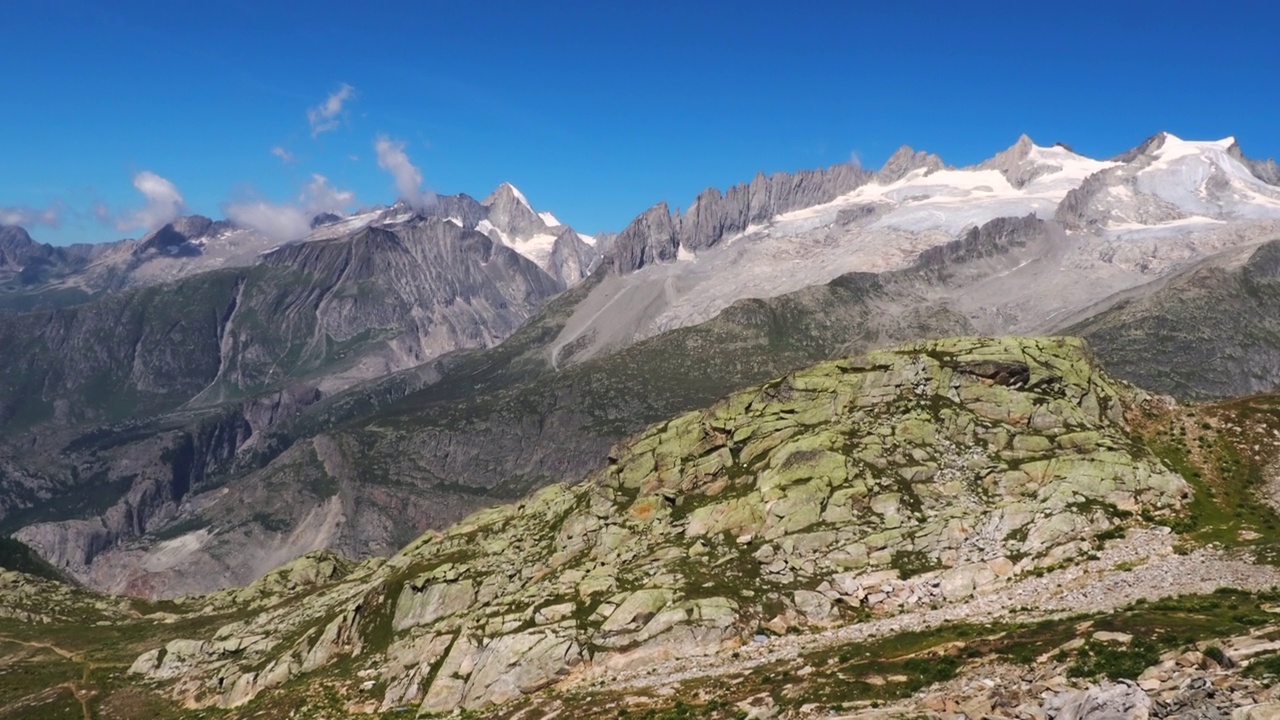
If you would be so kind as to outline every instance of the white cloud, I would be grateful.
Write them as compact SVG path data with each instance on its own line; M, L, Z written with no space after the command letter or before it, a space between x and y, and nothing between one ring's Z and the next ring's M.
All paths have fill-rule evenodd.
M353 191L339 190L329 185L327 178L319 174L313 174L311 181L306 187L298 200L317 214L324 212L341 212L354 203L355 197Z
M56 227L60 225L63 207L62 202L57 202L44 209L26 206L0 207L0 226L11 225L19 225L27 228L38 226Z
M280 146L275 146L270 151L271 154L279 158L284 164L292 164L295 160L294 155L282 147Z
M356 91L350 84L342 83L338 89L329 95L325 102L315 107L308 109L307 116L312 129L312 137L316 137L322 133L336 129L340 122L339 117L346 102L354 97Z
M172 182L150 171L143 171L134 175L133 185L144 197L146 202L142 208L122 214L116 221L117 230L140 228L150 231L157 229L177 218L185 208L185 203L181 194Z
M228 218L237 225L250 228L277 242L285 242L299 239L306 236L310 230L311 215L301 208L289 205L278 205L262 201L228 205L225 209Z
M333 188L323 175L313 174L312 179L304 188L294 203L280 204L258 201L229 204L223 208L228 218L238 225L250 228L277 242L286 242L300 239L309 234L314 217L325 212L342 213L356 200L352 192Z
M375 143L378 166L387 171L393 176L399 197L416 210L421 211L435 204L435 194L421 189L423 179L421 171L411 163L404 150L405 144L401 141L394 141L384 136L379 136Z

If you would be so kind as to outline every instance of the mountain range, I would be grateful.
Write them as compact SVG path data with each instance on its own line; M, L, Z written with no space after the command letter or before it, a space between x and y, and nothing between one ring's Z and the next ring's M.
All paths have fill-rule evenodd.
M463 194L315 217L305 238L282 244L234 221L184 216L138 239L53 248L18 227L0 227L0 707L0 717L265 718L387 716L734 718L814 717L1269 718L1280 714L1277 544L1280 539L1280 167L1246 156L1235 140L1189 141L1161 132L1115 158L1095 159L1026 138L968 168L904 146L876 172L851 164L773 175L702 193L681 209L660 201L617 233L579 234L506 183L480 201Z
M916 339L963 335L1079 334L1116 376L1186 400L1270 391L1280 383L1280 329L1276 325L1280 175L1274 162L1249 159L1233 139L1194 143L1161 132L1115 159L1087 159L1064 145L1038 146L1025 136L980 165L955 169L937 156L903 147L875 173L852 165L764 176L723 191L708 189L681 211L659 202L615 235L581 236L505 183L480 202L466 195L443 196L421 213L402 203L345 216L319 215L306 239L281 245L229 221L184 217L138 240L57 248L37 243L21 228L0 229L0 356L8 370L0 384L0 528L30 545L54 566L94 588L153 596L209 591L243 584L305 552L331 548L355 559L390 554L425 530L443 527L475 509L594 471L611 445L651 423L710 403L728 393L822 360Z

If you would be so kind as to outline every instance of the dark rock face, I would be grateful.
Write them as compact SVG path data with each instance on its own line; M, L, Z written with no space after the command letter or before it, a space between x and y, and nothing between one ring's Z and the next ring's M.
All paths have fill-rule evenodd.
M1103 217L1093 210L1094 199L1107 190L1116 171L1112 168L1093 173L1078 187L1069 191L1060 203L1055 213L1055 219L1065 227L1074 230L1088 229L1097 226Z
M960 373L984 379L995 385L1018 388L1026 385L1030 378L1030 370L1026 363L1003 361L983 361L960 365L955 370Z
M0 231L0 268L9 267L22 267L31 256L47 252L29 236L24 228L17 226L1 226Z
M567 288L591 273L599 259L595 249L584 241L570 228L566 227L556 237L547 269L559 286Z
M981 226L970 229L955 241L929 248L920 253L915 266L924 270L943 269L952 265L1002 254L1014 248L1024 247L1029 240L1046 232L1047 223L1033 214L1020 218L997 218Z
M1245 156L1238 143L1234 143L1228 150L1229 154L1246 166L1253 175L1264 182L1273 185L1280 186L1280 167L1274 159L1256 160Z
M1112 161L1123 163L1129 163L1141 156L1150 155L1162 147L1166 139L1166 133L1162 131L1151 136L1135 147L1110 159Z
M614 240L608 260L612 269L619 274L632 272L648 265L675 261L680 246L675 223L665 203L661 203L649 209L634 221Z

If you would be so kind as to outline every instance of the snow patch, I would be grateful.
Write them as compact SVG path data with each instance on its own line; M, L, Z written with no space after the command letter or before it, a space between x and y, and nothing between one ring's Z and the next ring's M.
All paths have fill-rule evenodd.
M475 230L505 245L510 244L505 233L501 229L496 227L488 219L484 219L477 223Z
M549 227L554 227L563 225L552 213L544 211L537 213L538 217Z
M516 238L513 242L507 243L509 247L541 267L546 268L548 267L557 236L550 234L539 234L527 239Z
M1138 232L1154 231L1158 232L1167 231L1184 231L1197 228L1206 228L1225 225L1226 221L1218 219L1197 216L1193 216L1155 224L1145 224L1137 222L1130 222L1110 223L1107 228L1121 236L1131 236Z

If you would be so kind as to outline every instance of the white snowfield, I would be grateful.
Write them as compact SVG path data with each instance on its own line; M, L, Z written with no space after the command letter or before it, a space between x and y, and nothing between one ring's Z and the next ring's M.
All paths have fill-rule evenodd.
M1134 189L1139 193L1153 196L1172 205L1189 217L1217 218L1280 218L1280 188L1270 185L1255 177L1246 166L1227 152L1236 140L1231 137L1212 142L1185 141L1166 133L1164 143L1154 154L1152 162L1135 173Z
M1051 219L1059 204L1069 191L1078 187L1090 175L1119 163L1092 160L1060 147L1032 147L1022 165L1040 169L1044 173L1022 188L1015 188L1000 171L992 169L946 169L930 172L921 168L888 185L872 182L828 203L780 215L773 220L768 230L774 234L798 234L833 222L840 211L861 206L871 206L882 213L867 229L895 229L918 233L940 230L954 235L970 225L980 225L998 217L1018 217L1032 214Z

